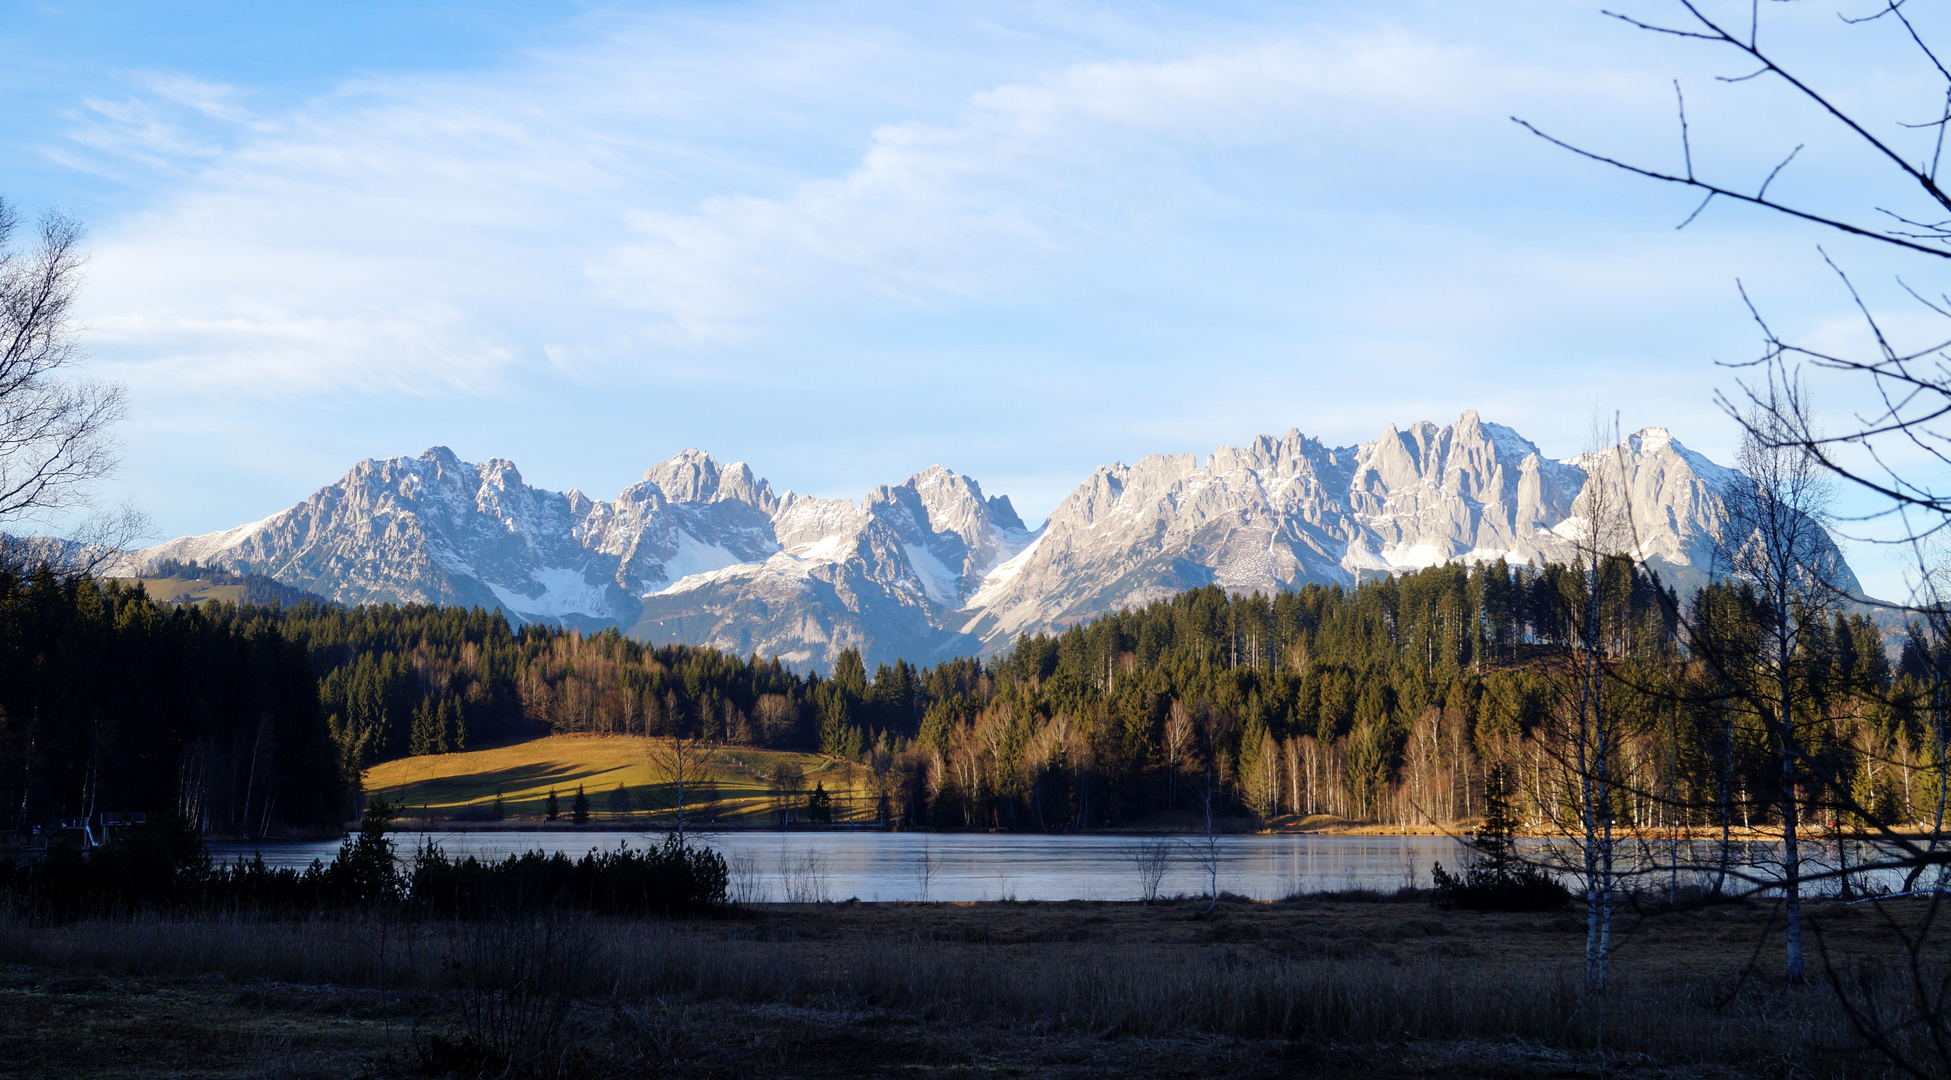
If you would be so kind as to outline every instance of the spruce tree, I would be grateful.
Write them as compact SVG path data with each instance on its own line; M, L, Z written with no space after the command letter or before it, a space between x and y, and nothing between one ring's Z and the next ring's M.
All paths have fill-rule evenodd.
M845 696L836 688L821 696L820 711L820 753L849 760L858 760L864 749L864 741L861 731L852 721L850 710Z
M409 755L416 756L443 753L446 749L446 741L442 716L433 705L423 700L413 711L409 732Z
M558 796L555 789L550 789L545 800L545 821L556 821L559 817L559 809Z
M585 792L583 785L579 784L572 802L571 814L573 823L579 825L587 824L590 819L590 802Z
M1483 793L1485 808L1485 823L1475 831L1471 843L1491 881L1498 887L1505 887L1512 879L1512 866L1517 826L1511 811L1507 766L1500 762L1494 764L1486 771Z
M444 750L448 752L460 752L466 749L466 732L463 712L459 703L450 698L443 698L439 708L438 728L442 735L445 743Z

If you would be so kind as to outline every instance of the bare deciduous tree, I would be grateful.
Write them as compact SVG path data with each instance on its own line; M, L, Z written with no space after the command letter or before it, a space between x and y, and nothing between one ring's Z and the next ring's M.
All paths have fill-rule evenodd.
M674 832L680 847L685 843L689 798L708 782L706 771L715 752L715 746L703 734L675 732L667 738L650 737L645 739L645 750L653 775L660 773L664 776L663 800L669 807L674 819Z
M0 198L0 521L63 511L87 504L93 484L114 469L119 448L109 436L109 428L124 415L125 395L119 386L65 380L60 373L83 359L72 309L83 273L82 227L73 219L52 211L42 216L24 245L14 238L22 225L18 209Z
M1740 464L1753 483L1735 488L1729 536L1732 569L1755 589L1761 637L1736 656L1693 630L1690 650L1717 668L1720 698L1766 728L1778 777L1785 864L1781 885L1789 912L1788 975L1804 978L1798 892L1805 882L1850 871L1804 874L1798 849L1800 816L1824 805L1816 791L1827 788L1830 812L1872 823L1881 870L1907 870L1907 885L1946 860L1935 832L1927 841L1894 831L1820 768L1797 729L1796 674L1791 670L1803 626L1814 626L1808 606L1840 599L1835 581L1818 582L1831 557L1820 518L1823 479L1832 475L1884 500L1909 544L1943 533L1951 523L1951 389L1950 338L1902 348L1887 334L1844 271L1822 251L1862 318L1872 346L1858 353L1785 341L1749 301L1747 305L1765 339L1763 351L1722 404L1746 432ZM1681 86L1676 82L1679 168L1646 166L1577 146L1513 117L1529 131L1587 159L1700 193L1701 201L1680 225L1684 228L1717 200L1757 207L1879 244L1906 257L1951 258L1951 193L1938 184L1946 136L1951 129L1951 70L1913 15L1937 13L1907 0L1870 0L1840 21L1858 31L1881 30L1931 85L1914 116L1872 121L1862 109L1863 95L1822 88L1787 65L1761 31L1763 4L1740 4L1732 20L1712 14L1707 0L1670 0L1679 18L1670 24L1607 12L1631 26L1668 38L1707 45L1741 64L1720 79L1727 84L1771 83L1812 106L1822 123L1841 129L1863 183L1832 188L1840 192L1890 190L1877 180L1894 180L1898 200L1839 207L1784 197L1774 185L1808 143L1788 136L1777 164L1740 185L1697 168ZM1832 969L1828 974L1859 1033L1912 1075L1943 1075L1951 1063L1951 1011L1940 975L1924 969L1923 942L1946 894L1934 888L1916 935L1890 923L1910 959L1913 994L1907 1006L1894 1010L1850 990ZM1829 434L1818 430L1802 380L1810 373L1836 378L1870 403ZM1943 747L1943 678L1939 673L1927 707L1938 747ZM1951 295L1903 287L1935 315L1951 320ZM1941 615L1940 589L1920 554L1922 606ZM1724 778L1719 800L1725 831L1729 800ZM1945 620L1934 618L1931 637L1942 645ZM1730 875L1724 844L1718 878ZM1878 71L1880 80L1900 81L1895 72Z
M1160 838L1134 841L1123 846L1122 853L1132 865L1138 877L1141 903L1147 905L1157 899L1161 883L1169 868L1173 858L1173 844Z
M1787 435L1791 426L1807 428L1810 420L1794 388L1771 384L1769 396L1749 414L1737 462L1744 479L1726 490L1728 517L1722 546L1727 571L1754 587L1764 643L1750 665L1721 665L1767 734L1775 763L1783 842L1783 888L1786 914L1787 976L1798 983L1805 977L1801 912L1802 860L1799 831L1804 787L1809 781L1803 678L1796 669L1803 661L1803 632L1823 621L1842 595L1835 576L1839 558L1823 524L1830 495L1830 479L1813 455Z
M1951 464L1951 369L1944 356L1951 339L1934 340L1919 348L1900 348L1886 333L1841 269L1823 253L1869 329L1875 352L1859 356L1783 340L1751 302L1749 308L1764 336L1764 353L1744 365L1764 372L1723 397L1724 407L1754 435L1800 447L1828 472L1887 500L1894 513L1923 512L1922 522L1904 517L1910 535L1929 535L1951 525L1951 486L1944 482L1944 467ZM1837 210L1786 200L1769 190L1804 147L1798 143L1748 189L1698 173L1682 96L1678 112L1680 171L1643 165L1574 145L1514 116L1512 120L1549 142L1596 162L1702 192L1702 202L1680 225L1687 226L1718 198L1765 209L1818 226L1879 242L1907 254L1951 260L1951 193L1938 183L1947 131L1951 129L1951 69L1906 11L1908 0L1877 0L1859 17L1842 17L1849 27L1885 27L1902 46L1914 50L1917 70L1935 84L1930 99L1919 104L1923 122L1875 122L1843 106L1853 95L1826 91L1792 69L1761 42L1761 5L1739 5L1742 16L1733 21L1713 17L1700 0L1671 0L1683 17L1673 25L1607 12L1627 24L1663 36L1710 45L1746 65L1720 79L1726 83L1772 82L1814 106L1817 114L1843 130L1860 154L1853 160L1866 178L1891 178L1918 200L1914 207L1871 206ZM1797 397L1804 367L1846 377L1876 405L1827 435L1813 429ZM1934 300L1906 285L1907 292L1939 316L1951 320L1951 295ZM1765 430L1750 421L1765 416Z
M1741 59L1743 69L1720 80L1731 84L1764 79L1788 88L1848 132L1871 166L1893 173L1923 199L1919 210L1904 213L1876 206L1873 218L1852 217L1852 212L1816 208L1811 204L1791 203L1769 193L1769 189L1807 144L1795 145L1751 190L1697 173L1679 83L1675 83L1682 160L1678 171L1631 163L1563 141L1514 116L1513 121L1550 142L1576 154L1654 180L1701 191L1703 200L1681 226L1691 222L1717 198L1760 207L1848 234L1864 237L1916 253L1951 258L1951 216L1951 198L1937 181L1947 126L1951 126L1951 73L1903 10L1909 0L1883 0L1861 18L1844 17L1845 24L1862 25L1888 20L1919 50L1921 60L1943 87L1930 107L1938 119L1900 127L1924 131L1929 140L1916 162L1890 138L1876 133L1873 124L1838 106L1839 97L1826 93L1787 67L1761 43L1759 4L1739 5L1747 25L1710 15L1698 0L1672 0L1685 14L1676 25L1652 22L1616 12L1605 13L1633 27L1669 37L1706 43Z
M803 770L794 762L782 760L774 765L766 777L779 825L791 825L794 812L797 808L799 793L806 786Z
M1631 522L1617 419L1608 433L1602 421L1595 416L1587 461L1588 479L1575 510L1584 522L1576 546L1584 600L1571 615L1577 643L1570 653L1576 688L1571 740L1580 782L1580 850L1587 905L1586 980L1589 988L1603 992L1609 984L1612 916L1616 883L1613 812L1617 718L1605 698L1605 600L1607 571L1617 556L1632 549Z

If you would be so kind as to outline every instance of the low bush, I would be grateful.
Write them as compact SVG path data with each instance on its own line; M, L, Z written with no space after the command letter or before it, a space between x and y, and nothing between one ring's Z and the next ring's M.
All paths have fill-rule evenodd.
M1463 874L1451 874L1436 862L1431 871L1434 886L1430 893L1431 904L1440 909L1503 911L1543 911L1564 909L1571 900L1570 893L1547 873L1535 867L1498 868L1480 864L1465 868Z
M434 915L472 917L562 908L621 914L681 914L725 905L730 872L723 857L708 847L683 844L672 834L657 848L591 852L573 861L560 852L550 855L535 851L488 863L471 856L452 861L430 843L416 856L406 889L413 905Z
M91 853L58 843L38 858L0 860L0 900L24 916L64 920L139 911L291 913L404 906L429 915L466 918L565 909L622 914L682 914L725 906L729 875L725 859L707 846L680 843L674 835L653 849L589 852L579 859L533 851L497 862L449 858L431 843L421 849L404 871L387 831L392 808L375 802L356 836L347 839L330 864L317 860L304 869L268 866L261 856L214 866L193 826L167 816L120 834Z
M1519 858L1516 849L1516 823L1509 804L1509 782L1505 767L1500 764L1487 770L1484 789L1485 821L1469 842L1469 861L1461 875L1451 874L1438 863L1432 865L1431 904L1440 909L1519 911L1562 910L1570 901L1570 893L1546 871Z

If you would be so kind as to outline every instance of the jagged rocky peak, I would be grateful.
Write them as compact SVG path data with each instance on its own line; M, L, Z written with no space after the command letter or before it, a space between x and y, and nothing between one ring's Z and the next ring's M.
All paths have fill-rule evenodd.
M1564 518L1586 477L1577 466L1545 459L1535 445L1507 427L1483 421L1475 410L1467 410L1448 427L1422 421L1400 430L1392 424L1382 436L1358 450L1358 469L1350 487L1351 506L1388 547L1421 549L1415 561L1459 557L1473 551L1526 551L1530 536Z
M985 500L978 482L938 465L915 474L899 485L882 485L869 492L862 506L871 513L878 507L887 507L895 522L912 521L914 539L939 534L953 534L972 546L979 544L991 527L1020 528L1021 524L1004 499L1001 504L1007 514L1007 522L997 522L991 512L992 500Z
M474 467L461 460L455 452L445 445L436 445L425 450L417 460L433 465L438 473L474 472Z
M744 462L735 462L721 468L707 452L691 448L651 467L642 478L656 485L666 498L675 503L705 503L735 501L750 504L772 514L779 508L779 499L775 497L767 481L756 477Z
M526 486L517 466L512 460L497 457L484 460L477 468L483 484L504 491L518 490Z
M986 499L977 481L937 465L915 474L899 485L882 485L868 492L860 507L864 521L884 528L899 542L906 566L923 594L935 604L954 607L980 586L983 576L998 563L1017 553L1030 536L1006 498Z
M1359 452L1360 471L1355 482L1359 489L1378 496L1433 484L1442 491L1474 498L1507 494L1514 487L1524 463L1539 458L1536 447L1510 429L1483 422L1476 410L1467 410L1453 425L1441 426L1424 420L1401 431L1391 424L1382 436Z
M1298 429L1290 429L1284 436L1260 435L1241 447L1223 446L1216 449L1209 459L1207 467L1218 474L1249 471L1269 477L1288 478L1303 476L1311 477L1346 465L1353 456L1354 448L1329 448L1315 438L1303 435Z
M1575 501L1587 490L1631 506L1635 545L1667 574L1707 574L1725 522L1725 494L1740 476L1684 447L1663 428L1646 428L1597 453L1554 461L1521 435L1470 410L1449 424L1414 423L1357 446L1332 447L1295 429L1216 449L1210 456L1156 455L1096 469L1031 533L1004 496L988 496L974 479L938 465L870 491L862 501L778 495L744 463L722 464L694 448L659 463L612 501L530 488L506 459L470 464L438 445L415 457L364 461L302 503L260 522L139 552L135 560L175 557L252 570L347 603L414 601L499 606L517 620L549 620L591 628L618 624L651 641L681 640L824 666L847 644L864 646L873 660L917 660L1005 648L1021 633L1047 631L1202 584L1262 593L1312 582L1341 584L1444 562L1563 559L1582 526Z

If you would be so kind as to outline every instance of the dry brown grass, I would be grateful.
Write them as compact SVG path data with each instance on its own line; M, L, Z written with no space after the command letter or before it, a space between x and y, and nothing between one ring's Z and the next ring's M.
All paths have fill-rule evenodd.
M1131 1067L1140 1046L1174 1046L1190 1075L1217 1067L1212 1055L1242 1055L1232 1071L1293 1071L1293 1048L1353 1047L1364 1068L1422 1062L1459 1076L1584 1070L1795 1077L1879 1072L1871 1060L1839 1051L1857 1041L1826 987L1788 988L1776 977L1768 909L1737 907L1624 923L1615 989L1602 1000L1582 992L1579 973L1580 926L1568 916L1437 913L1406 904L1309 903L1226 903L1214 919L1194 917L1202 905L1045 904L776 906L736 919L694 923L574 920L519 927L387 921L128 920L53 927L0 926L0 962L134 980L226 979L251 985L369 987L427 1003L428 1027L458 1039L496 1024L556 1032L507 1038L511 1045L542 1044L598 1073L656 1062L681 1074L717 1075L675 1048L704 1040L742 1040L752 1056L741 1076L805 1073L815 1046L870 1073L979 1046L1100 1045L1105 1061ZM1824 942L1849 971L1896 971L1880 923L1864 909L1821 910ZM914 1039L881 1045L871 1033L912 1028ZM1878 992L1901 1005L1902 984L1887 978Z

